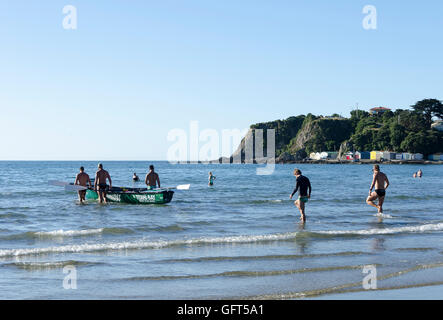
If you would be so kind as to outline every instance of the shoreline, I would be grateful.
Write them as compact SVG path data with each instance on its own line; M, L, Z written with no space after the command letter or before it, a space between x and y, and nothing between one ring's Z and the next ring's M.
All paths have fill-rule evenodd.
M442 165L443 161L419 160L385 160L381 161L377 160L368 160L366 159L358 161L340 160L335 160L330 159L326 160L322 160L302 159L303 160L281 161L275 161L274 164L339 164L360 165L367 164L371 165L376 164L381 164L385 165L389 164L404 165L402 164L425 165ZM231 162L233 161L223 163L221 160L211 160L209 161L189 161L177 162L180 164L263 164L272 164L262 160L245 163L246 162Z
M353 292L352 291L339 293L331 293L316 297L308 297L307 300L441 300L443 290L443 286L440 282L435 284L424 284L413 286L386 288L382 288L374 290L357 291Z
M368 164L396 164L400 165L405 164L432 165L439 165L443 164L443 161L419 160L386 160L382 161L374 160L362 160L358 161L338 160L311 160L303 159L305 160L293 161L278 162L278 164L289 164L293 163L310 164L351 164L355 165Z

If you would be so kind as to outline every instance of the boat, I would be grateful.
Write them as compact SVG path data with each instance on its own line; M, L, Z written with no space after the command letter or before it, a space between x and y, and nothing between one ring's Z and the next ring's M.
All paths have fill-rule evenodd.
M106 200L110 202L124 203L135 204L162 204L169 203L173 197L174 191L168 189L160 188L155 189L139 188L134 188L112 187L106 194ZM88 189L86 193L86 200L98 200L98 195L96 191Z

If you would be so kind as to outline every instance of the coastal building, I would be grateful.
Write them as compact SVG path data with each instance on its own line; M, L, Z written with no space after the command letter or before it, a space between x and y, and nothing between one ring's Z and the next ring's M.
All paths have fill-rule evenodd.
M330 151L326 152L327 154L327 159L337 159L338 157L338 152L335 152Z
M312 152L311 154L310 152L309 158L313 160L319 160L319 153Z
M383 156L383 152L379 151L371 151L370 155L370 159L373 160L379 161L381 160Z
M315 153L310 153L309 157L314 160L322 160L333 159L337 159L338 155L338 152L317 152Z
M437 121L436 121L431 125L432 129L439 130L437 131L442 131L443 133L443 120L439 120Z
M374 107L369 110L369 113L372 115L380 115L386 112L391 110L391 109L383 107Z
M355 158L355 154L352 152L348 152L344 155L344 159L349 161L353 161Z
M309 157L314 160L326 160L328 157L328 153L326 152L318 152L314 153L311 153Z
M357 160L366 159L371 159L371 153L367 151L359 151L355 152L354 158Z
M435 161L439 161L443 159L443 154L433 154L428 156L428 160Z
M387 151L386 151L382 153L382 159L385 160L389 160L387 161L394 160L396 159L396 153L391 152Z
M417 153L413 154L412 153L411 160L423 160L423 154Z
M395 155L395 159L398 160L403 160L403 154L401 153L396 153Z

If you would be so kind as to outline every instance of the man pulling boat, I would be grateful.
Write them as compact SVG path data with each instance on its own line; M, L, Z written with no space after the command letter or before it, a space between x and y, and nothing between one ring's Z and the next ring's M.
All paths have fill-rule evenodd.
M82 165L80 168L80 172L77 174L74 185L79 185L85 187L89 186L90 189L91 187L91 182L90 178L88 174L84 172L84 168ZM78 190L78 194L80 203L83 203L85 200L86 193L86 189L84 190Z
M94 188L98 194L100 203L107 202L106 199L106 194L108 190L112 188L112 181L108 171L107 171L103 169L103 166L100 162L98 165L98 171L96 172L94 184ZM109 187L107 184L107 179L109 182Z

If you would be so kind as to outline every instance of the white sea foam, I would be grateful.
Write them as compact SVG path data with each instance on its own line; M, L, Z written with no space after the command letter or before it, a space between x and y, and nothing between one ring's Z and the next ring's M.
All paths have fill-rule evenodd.
M360 230L349 230L337 231L333 230L329 231L321 231L315 232L320 234L341 235L353 234L360 235L369 235L386 234L409 233L419 233L433 231L443 231L443 223L437 223L435 224L426 224L422 225L401 227L391 228L378 229Z
M61 237L68 236L66 237L73 236L78 236L102 233L104 229L102 228L98 228L100 229L96 229L76 230L57 230L45 232L37 232L33 233L37 236L48 237Z
M378 213L376 214L373 215L373 216L381 218L393 218L392 216L388 214Z
M98 244L92 244L70 245L40 248L20 249L14 249L0 250L0 257L14 256L33 255L56 253L76 253L115 250L162 248L172 246L207 244L229 244L284 240L295 239L297 233L282 233L280 234L259 235L251 236L237 236L225 237L203 238L192 239L170 240L147 241L143 240L128 242L121 242Z
M70 245L39 248L19 249L10 249L0 250L0 257L62 253L71 253L94 252L114 250L143 249L155 249L173 246L194 245L229 244L235 244L259 242L270 241L280 241L296 239L297 233L293 232L285 233L261 235L240 236L218 237L211 238L207 237L192 239L166 240L149 241L145 240L91 244ZM386 234L409 233L418 233L443 230L443 223L437 223L435 224L427 224L423 225L380 229L358 230L344 230L318 231L311 234L336 235L369 235Z

